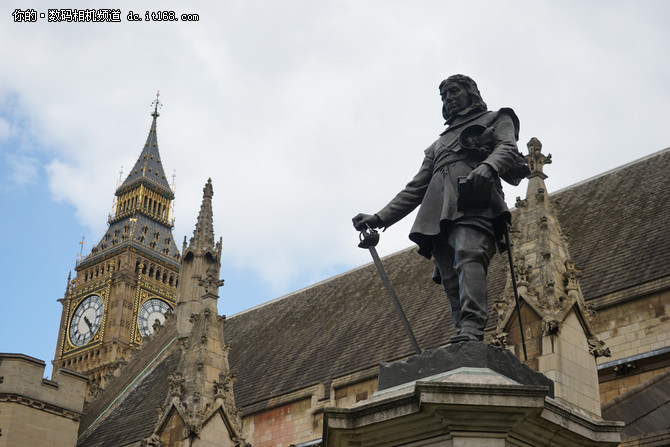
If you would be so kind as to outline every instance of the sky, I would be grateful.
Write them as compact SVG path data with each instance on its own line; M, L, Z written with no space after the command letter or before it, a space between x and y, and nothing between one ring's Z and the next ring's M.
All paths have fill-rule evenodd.
M112 0L102 6L120 10L120 23L58 23L39 18L54 2L7 0L0 7L0 232L4 254L0 260L0 352L24 353L49 363L53 359L67 278L81 252L85 256L104 234L118 181L125 178L141 150L151 125L152 102L160 90L159 148L167 177L175 182L175 241L191 236L207 179L212 178L215 236L224 238L219 312L229 316L370 262L369 252L357 248L358 236L350 222L355 213L379 211L413 176L421 164L423 153L444 128L437 85L450 74L461 73L474 77L489 108L513 107L521 121L519 148L525 153L530 137L537 137L554 162L545 169L550 194L668 147L668 105L670 101L670 3L663 0L519 1L280 0L160 1L160 10L192 15L193 21L128 21L130 11L144 18L156 10L156 2ZM378 250L382 256L410 247L408 236L412 215L383 232ZM38 13L38 21L15 23L12 12L31 8ZM525 182L518 187L504 186L508 203L525 194ZM56 6L71 9L91 8L89 1L65 0Z

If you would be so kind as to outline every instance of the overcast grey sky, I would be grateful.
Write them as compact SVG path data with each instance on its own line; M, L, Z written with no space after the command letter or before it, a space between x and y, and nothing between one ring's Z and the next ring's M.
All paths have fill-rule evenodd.
M490 109L513 107L521 121L520 150L535 135L555 160L546 170L550 193L667 147L670 88L670 3L663 1L324 1L312 0L191 2L161 1L160 10L199 14L199 22L128 22L127 13L154 11L149 2L115 0L100 6L121 9L122 23L13 23L12 11L29 7L44 13L54 2L5 1L0 11L0 199L3 212L2 237L8 248L2 263L0 351L22 353L52 360L61 306L55 300L62 296L68 271L73 269L81 237L86 237L85 255L104 233L121 167L126 176L141 150L151 123L150 104L159 89L163 105L158 123L159 146L168 178L176 170L176 241L192 234L206 179L213 178L215 233L224 243L220 312L229 315L370 261L368 253L359 249L350 218L358 212L375 212L409 181L420 165L423 151L443 130L437 84L452 73L472 75ZM411 216L384 233L378 248L382 256L410 246ZM526 192L523 186L505 189L509 203ZM90 2L67 0L59 8L90 8Z

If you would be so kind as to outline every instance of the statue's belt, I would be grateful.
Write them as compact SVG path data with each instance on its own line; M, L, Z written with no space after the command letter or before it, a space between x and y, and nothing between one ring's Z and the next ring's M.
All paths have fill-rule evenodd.
M448 164L456 162L464 162L469 166L474 169L478 163L474 160L470 160L457 154L457 153L453 151L449 151L448 153L439 159L437 163L433 169L433 175L444 171L444 170ZM474 162L475 166L471 166Z

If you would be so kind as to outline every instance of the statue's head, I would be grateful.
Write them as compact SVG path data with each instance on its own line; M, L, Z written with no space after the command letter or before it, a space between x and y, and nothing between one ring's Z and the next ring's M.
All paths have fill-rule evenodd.
M445 120L449 121L453 114L461 111L468 107L483 111L487 111L487 105L483 100L479 91L477 85L473 79L467 76L460 74L455 74L442 81L439 86L439 90L443 101L442 113ZM451 107L447 107L447 98L449 95L449 89L455 85L467 93L467 98L455 98L456 104ZM451 88L452 91L459 90Z

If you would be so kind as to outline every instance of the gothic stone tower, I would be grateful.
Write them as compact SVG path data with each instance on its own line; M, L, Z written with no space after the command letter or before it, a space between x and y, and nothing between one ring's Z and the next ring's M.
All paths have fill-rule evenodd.
M106 374L110 374L126 360L131 350L153 333L156 320L163 322L165 313L174 309L179 275L180 255L172 236L173 221L170 212L174 195L166 179L157 143L156 126L159 102L156 98L151 127L144 147L135 165L125 180L117 189L113 213L108 220L109 227L100 241L75 267L76 277L68 283L62 303L63 307L54 364L54 370L63 367L83 373L89 377L89 392L103 385Z

